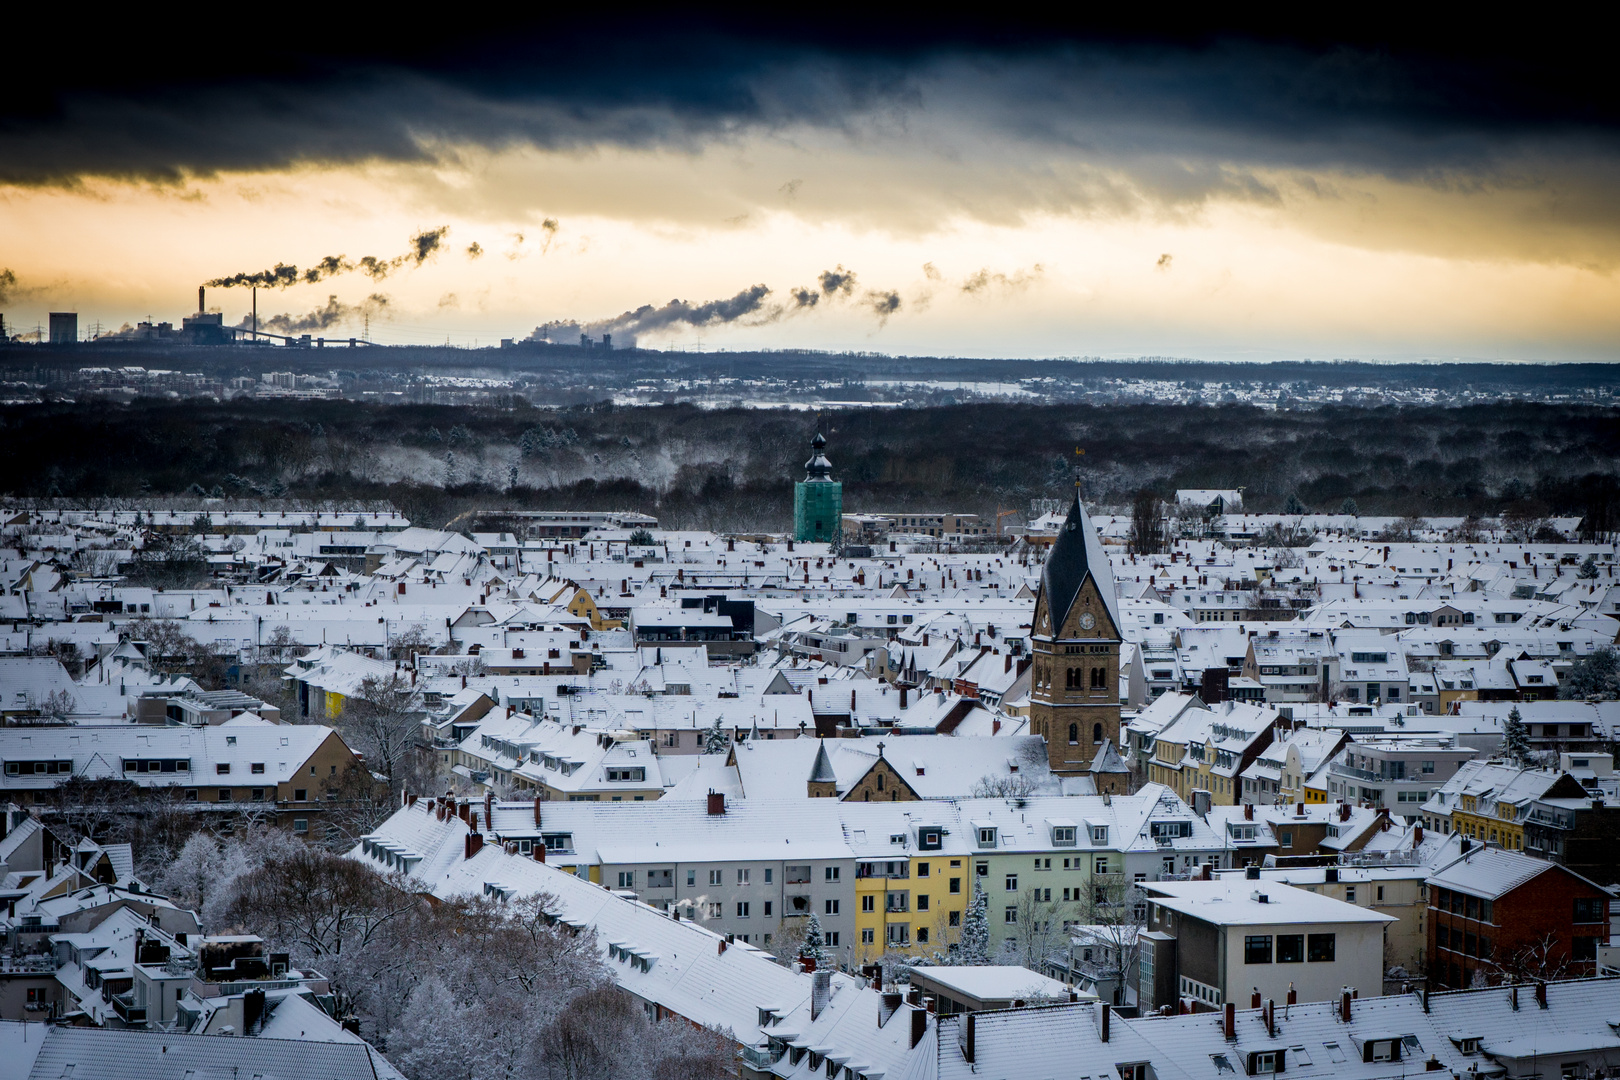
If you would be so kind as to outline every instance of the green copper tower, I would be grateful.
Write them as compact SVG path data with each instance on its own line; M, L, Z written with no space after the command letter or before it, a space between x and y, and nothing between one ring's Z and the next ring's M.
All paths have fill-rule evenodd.
M794 540L800 542L822 542L836 544L841 537L842 507L842 484L830 479L831 464L824 454L826 439L819 432L812 441L813 455L807 462L805 479L795 484L794 517Z

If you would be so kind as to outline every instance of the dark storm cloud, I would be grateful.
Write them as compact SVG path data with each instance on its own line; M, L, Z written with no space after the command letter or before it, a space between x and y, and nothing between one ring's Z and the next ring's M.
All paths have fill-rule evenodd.
M1171 37L1123 16L1098 23L999 13L920 30L908 17L869 15L858 24L815 26L788 17L743 19L652 13L606 25L594 16L561 14L503 24L499 33L439 28L431 35L379 26L369 15L334 15L307 42L270 41L224 13L155 32L134 12L112 16L63 64L39 65L0 99L0 182L58 183L89 175L165 180L224 169L276 168L294 163L424 159L440 140L493 146L686 145L748 129L798 123L837 126L859 113L911 107L923 100L974 115L998 133L1063 144L1105 157L1175 150L1187 165L1158 179L1167 192L1257 184L1213 164L1233 160L1306 168L1329 165L1409 175L1487 164L1503 144L1567 137L1581 153L1613 154L1620 113L1601 34L1571 34L1560 25L1444 26L1444 32L1344 30L1331 38L1265 24L1191 23ZM941 72L966 73L955 92Z

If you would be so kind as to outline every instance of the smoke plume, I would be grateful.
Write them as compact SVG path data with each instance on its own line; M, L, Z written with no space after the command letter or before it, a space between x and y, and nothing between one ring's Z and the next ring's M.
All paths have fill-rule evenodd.
M17 285L17 278L14 272L8 268L0 268L0 304L8 303Z
M852 293L856 283L856 272L846 270L840 263L835 270L824 271L819 277L822 292L830 298L840 294L847 296Z
M568 321L544 324L531 333L530 340L572 344L582 335L594 337L606 334L613 335L615 347L633 347L639 335L680 327L701 327L728 324L763 311L765 298L772 292L766 285L758 284L744 289L732 297L695 304L687 300L674 299L661 306L646 305L613 318L584 324Z
M1163 253L1158 259L1156 263L1156 268L1161 271L1167 271L1171 269L1173 258L1172 253Z
M1011 275L991 271L987 268L981 270L967 278L961 286L961 292L970 294L981 293L993 287L998 287L1014 290L1022 289L1038 280L1044 272L1043 265L1036 263L1028 270L1020 270Z
M871 290L864 295L863 302L877 315L880 326L886 324L888 318L901 308L901 298L897 291L885 291Z
M449 231L448 225L431 230L426 230L411 237L410 248L406 253L387 259L368 255L352 263L343 255L330 255L321 259L313 266L301 271L295 265L278 263L271 269L255 272L243 272L207 281L207 287L224 288L251 286L270 288L284 288L299 284L313 284L329 278L358 270L375 280L382 280L394 271L406 267L419 267L438 250Z
M390 302L386 294L374 293L359 305L348 305L339 301L335 295L330 296L326 304L300 316L283 313L261 318L258 327L260 331L288 335L322 331L368 313L378 313L386 309ZM237 329L252 329L250 316L237 323Z
M474 240L466 249L467 257L471 260L476 260L485 252L480 243Z

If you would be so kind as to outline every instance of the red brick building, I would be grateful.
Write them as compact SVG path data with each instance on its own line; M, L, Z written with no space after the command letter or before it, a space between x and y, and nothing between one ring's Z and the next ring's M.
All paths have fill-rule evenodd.
M1594 976L1597 944L1607 939L1609 895L1599 886L1563 866L1516 852L1481 846L1461 837L1462 854L1426 879L1429 892L1427 960L1430 986L1467 989L1479 978L1487 984Z

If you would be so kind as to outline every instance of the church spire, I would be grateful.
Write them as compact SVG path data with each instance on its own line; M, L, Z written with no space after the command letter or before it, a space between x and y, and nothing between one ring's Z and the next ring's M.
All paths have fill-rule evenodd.
M830 480L831 463L823 453L828 441L819 431L814 437L811 443L813 452L811 457L805 464L806 474L804 479L808 482L825 482Z

